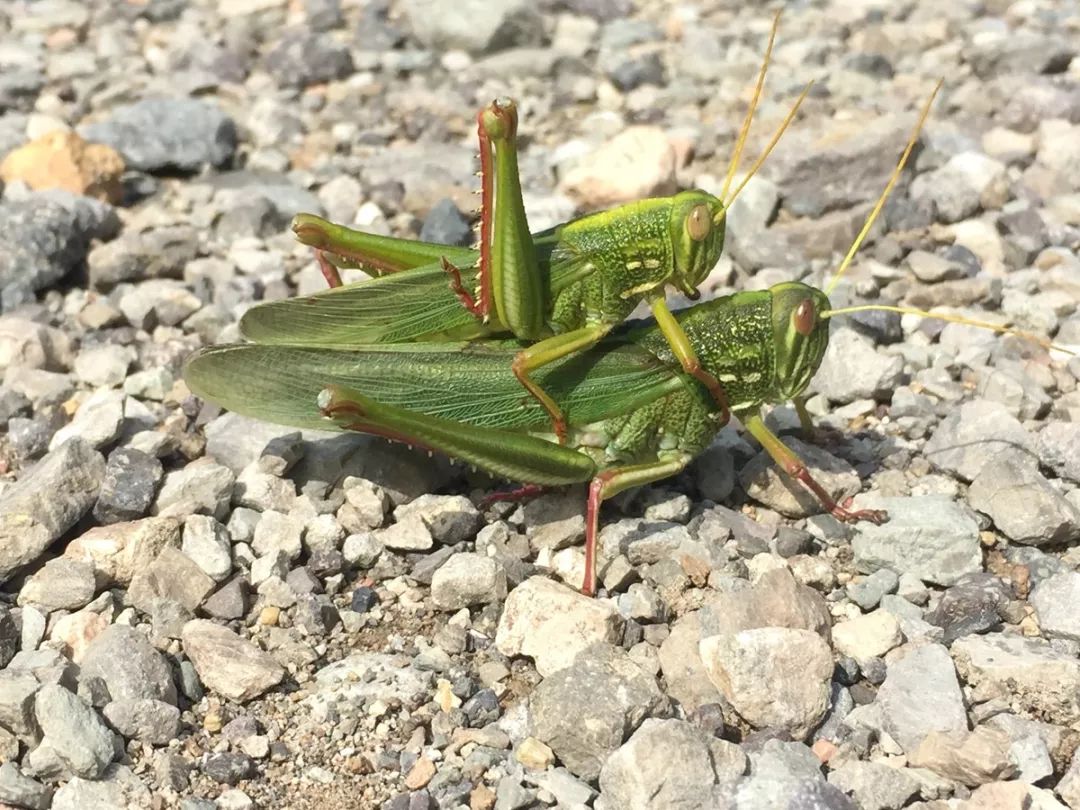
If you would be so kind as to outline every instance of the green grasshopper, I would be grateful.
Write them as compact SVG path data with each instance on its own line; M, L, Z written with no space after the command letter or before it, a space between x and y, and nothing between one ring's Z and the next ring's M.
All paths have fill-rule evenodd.
M560 358L537 371L540 382L557 402L571 430L564 444L551 434L547 410L533 399L524 400L509 361L520 350L520 342L508 340L386 344L340 348L251 344L214 347L197 352L184 370L188 386L199 396L256 418L302 427L359 431L440 451L493 474L532 485L551 486L589 481L583 593L595 594L595 548L601 502L621 491L676 474L709 445L721 425L714 419L712 393L695 376L684 371L658 320L639 327L625 327L583 352ZM883 521L887 515L877 510L849 511L813 479L803 461L767 427L760 413L763 405L799 399L818 368L828 344L830 316L866 308L832 309L827 293L799 282L784 282L764 291L742 292L694 305L674 316L706 370L725 385L732 411L784 471L811 490L830 513L841 520ZM899 177L934 100L931 96L885 189L833 278L830 290L849 265Z
M482 187L479 251L362 233L308 214L297 215L292 226L300 242L314 247L331 290L301 299L263 304L248 311L241 321L241 334L254 342L338 346L510 336L527 343L507 361L518 380L544 408L561 443L567 438L567 419L556 400L535 377L542 367L595 345L645 300L683 370L705 384L719 409L718 422L728 420L724 386L703 367L686 335L666 304L665 286L674 286L692 299L722 253L727 209L747 180L726 200L763 86L776 32L777 14L752 99L719 197L695 189L671 197L642 200L577 219L535 235L529 233L518 173L516 140L517 110L511 99L498 99L478 113ZM362 268L379 277L356 285L341 286L338 266ZM753 176L794 116L809 88L803 93L747 177Z

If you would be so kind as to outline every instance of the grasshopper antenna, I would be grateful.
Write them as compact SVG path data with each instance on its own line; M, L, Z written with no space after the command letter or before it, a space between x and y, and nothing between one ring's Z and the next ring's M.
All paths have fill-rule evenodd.
M907 161L917 142L935 98L943 85L943 79L939 79L923 108L900 159L884 189L830 282L825 289L825 294L829 295L850 265L856 253L879 215L899 178Z
M719 196L721 200L725 199L738 168L754 115L762 93L781 14L779 10L774 15L765 55L761 66L753 95L739 133L725 179Z
M865 304L826 310L818 316L824 320L836 315L842 315L873 311L882 311L913 315L982 328L1000 334L1012 335L1037 344L1050 351L1057 351L1072 356L1077 355L1075 351L1053 343L1050 339L1027 331L949 313L940 313L909 307L875 304Z
M726 213L742 191L761 167L788 127L813 86L814 82L810 80L777 130L764 150L755 161L750 170L743 179L730 198L724 201L723 207L715 219L717 223L725 217Z
M863 304L823 311L819 316L823 319L838 315L872 311L882 311L913 315L982 328L1000 334L1012 335L1035 343L1050 351L1057 351L1072 356L1077 355L1074 351L1053 343L1050 339L1027 331L949 313L937 313L916 308L877 304ZM827 296L832 291L843 274L849 268L855 254L882 210L902 171L915 145L933 102L943 83L940 79L924 106L904 151L885 188L830 282L825 290Z

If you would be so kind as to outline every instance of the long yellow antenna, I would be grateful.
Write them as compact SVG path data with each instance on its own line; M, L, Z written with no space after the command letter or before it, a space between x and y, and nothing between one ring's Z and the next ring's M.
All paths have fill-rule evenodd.
M931 105L942 86L944 80L940 79L924 105L904 151L884 190L849 249L846 255L825 290L826 296L830 293L851 263L855 255L884 206L896 183L917 141L923 126L928 116Z
M1049 350L1059 351L1074 356L1076 352L1053 343L1049 338L1013 328L949 313L937 313L915 308L874 304L867 304L827 310L818 316L824 320L835 315L841 315L872 311L882 311L916 315L948 322L979 327L1001 334L1013 335L1033 342Z
M721 201L725 198L736 173L756 109L762 93L781 14L779 9L774 16L766 51L759 73L753 96L740 130L720 195Z
M814 82L810 81L804 89L779 127L764 150L755 161L747 175L743 179L730 198L725 200L722 209L714 219L717 223L725 217L726 213L742 191L760 168L778 142L797 113L799 108L813 86Z

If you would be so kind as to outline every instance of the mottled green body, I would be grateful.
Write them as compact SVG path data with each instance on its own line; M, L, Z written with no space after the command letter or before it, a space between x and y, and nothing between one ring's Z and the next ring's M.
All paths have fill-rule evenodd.
M394 437L423 445L432 444L430 435L401 433L402 414L414 414L438 420L440 429L502 441L506 457L459 447L436 446L486 470L529 483L567 483L540 464L585 454L593 464L565 469L565 480L586 480L600 470L665 459L688 461L709 445L719 427L708 391L674 362L667 343L655 323L623 329L587 352L557 361L539 372L538 379L565 411L570 428L567 447L555 445L543 407L522 391L508 365L520 345L515 341L389 345L347 349L272 346L247 344L212 348L194 355L184 374L193 392L236 411L262 419L310 428L333 428L314 406L320 391L329 386L345 387L382 407L384 423L398 425ZM811 300L819 313L829 306L822 292L793 282L765 291L740 293L691 306L677 317L708 371L725 380L737 415L754 414L762 405L799 395L820 364L828 338L827 321L819 321L807 336L792 327L792 313L801 301ZM515 436L521 437L520 461L508 462Z
M545 290L546 314L540 336L565 333L593 323L621 324L649 292L670 283L690 293L704 280L723 252L724 224L713 225L704 241L688 237L685 219L695 206L706 205L713 216L721 210L720 200L702 191L688 191L669 198L647 199L583 217L532 236ZM460 269L464 288L475 288L478 251L371 235L332 225L336 245L349 244L349 263L380 273L389 265L396 270L376 278L300 298L261 304L247 311L241 321L241 333L251 341L276 344L343 346L508 336L512 334L494 313L486 324L467 311L451 288L447 274L431 257L441 252ZM356 259L361 253L369 258L366 263Z
M647 199L585 217L562 226L555 231L556 240L550 251L549 262L554 272L552 286L554 297L549 327L553 333L563 333L591 324L616 324L628 317L647 292L671 283L685 290L695 290L719 259L724 243L724 227L713 227L704 241L693 241L685 235L687 214L696 205L706 205L714 213L719 210L719 200L703 192L689 191L671 198Z

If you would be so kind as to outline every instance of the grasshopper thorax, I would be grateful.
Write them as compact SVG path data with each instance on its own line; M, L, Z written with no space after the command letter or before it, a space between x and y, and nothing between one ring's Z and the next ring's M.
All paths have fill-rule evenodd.
M827 347L829 335L829 320L821 316L829 311L830 303L825 293L800 282L787 282L771 286L773 332L775 341L775 394L778 401L793 398L803 392L818 369Z
M724 206L719 198L700 190L688 190L673 196L669 223L674 260L671 283L692 298L697 298L697 289L709 274L719 259L724 245L725 227Z

